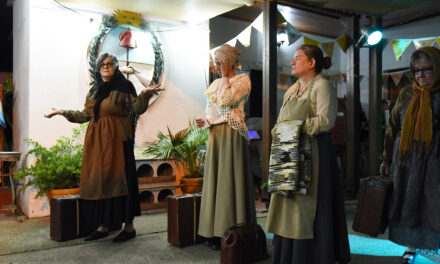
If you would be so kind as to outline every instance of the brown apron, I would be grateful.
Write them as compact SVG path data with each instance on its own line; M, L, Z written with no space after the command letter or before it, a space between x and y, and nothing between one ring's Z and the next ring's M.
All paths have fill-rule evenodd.
M110 96L103 100L100 107L100 116L97 122L92 118L87 129L84 142L84 152L80 183L80 198L88 200L96 200L112 198L127 195L128 191L126 178L125 165L123 146L123 136L121 130L121 124L125 123L130 121L126 117L121 115L121 108L110 102ZM96 100L88 100L86 103L86 112L89 116L93 116L93 107Z

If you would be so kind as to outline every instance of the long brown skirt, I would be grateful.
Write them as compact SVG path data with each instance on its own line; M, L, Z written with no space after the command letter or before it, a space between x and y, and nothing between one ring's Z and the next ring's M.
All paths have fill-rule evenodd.
M256 216L253 183L249 170L248 161L248 143L238 132L226 124L211 126L207 146L207 152L204 171L204 179L200 214L199 235L206 237L222 237L225 231L230 227L236 224L245 223L256 223Z

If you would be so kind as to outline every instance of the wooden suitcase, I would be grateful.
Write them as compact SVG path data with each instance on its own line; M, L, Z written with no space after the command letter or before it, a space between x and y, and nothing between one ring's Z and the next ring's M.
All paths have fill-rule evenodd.
M168 242L173 245L181 247L194 244L201 242L201 237L197 235L198 229L198 224L200 209L201 197L201 193L196 194L174 195L168 197Z
M51 197L50 208L50 236L53 240L58 241L64 241L82 236L81 224L79 209L79 195L66 195L64 196Z
M352 226L355 231L375 237L385 232L385 230L388 224L388 210L392 192L392 182L389 178L381 176L376 176L374 177L369 177L361 179L357 207Z

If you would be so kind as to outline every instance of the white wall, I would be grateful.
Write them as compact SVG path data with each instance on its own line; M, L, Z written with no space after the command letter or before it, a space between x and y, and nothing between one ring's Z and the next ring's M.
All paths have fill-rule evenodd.
M145 114L140 117L137 128L136 135L136 145L141 147L146 142L150 142L157 139L156 135L158 131L166 132L168 125L173 133L188 126L190 120L195 118L204 116L205 99L204 92L208 86L209 41L209 33L208 22L195 25L169 25L161 23L155 23L155 27L159 34L163 52L166 69L163 82L166 89L160 97Z
M14 150L24 153L27 151L27 146L23 143L24 138L28 136L29 132L29 82L29 69L30 23L30 15L29 0L22 0L14 2L13 11L13 83L15 90L14 94L15 102L13 108L13 126ZM23 211L27 214L30 211L27 205L28 189L18 197ZM22 163L24 158L22 154Z
M23 141L26 137L34 139L46 146L50 146L61 136L70 136L73 128L79 125L69 123L60 115L47 120L42 114L50 112L52 106L64 109L82 110L89 83L87 51L92 38L97 34L102 15L109 10L92 10L78 9L79 14L61 7L51 0L22 0L14 2L14 79L16 91L16 99L14 111L14 141L16 150L26 153L27 149ZM173 132L187 127L189 118L203 116L205 100L203 94L206 87L206 80L209 44L207 23L195 26L190 26L183 24L168 24L158 21L152 21L152 26L162 32L158 33L162 45L166 71L163 77L164 91L158 100L139 120L136 137L136 145L142 145L146 141L153 141L159 129L164 131L168 124ZM46 199L34 200L30 189L20 193L20 204L25 214L32 218L49 214Z

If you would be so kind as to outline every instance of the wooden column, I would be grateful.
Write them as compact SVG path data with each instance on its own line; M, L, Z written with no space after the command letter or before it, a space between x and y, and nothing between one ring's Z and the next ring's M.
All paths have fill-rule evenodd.
M380 43L369 48L369 175L372 176L379 174L379 160L382 150L383 143L382 128L381 111L382 89L382 41ZM382 27L382 19L379 17L370 17L370 24L380 28Z
M263 97L262 116L262 174L263 182L267 181L271 139L271 130L275 123L276 119L276 96L277 74L277 39L276 41L277 33L277 3L273 1L265 1L263 4L263 30L264 34L263 49L263 90L262 95Z
M360 58L359 47L355 47L355 45L350 45L346 52L347 57L347 96L345 117L346 121L345 137L346 141L346 154L345 175L344 184L346 195L354 198L357 194L359 186L359 178L360 140L360 99L359 76L359 64ZM347 18L347 33L349 38L356 41L359 37L359 16L352 16Z

